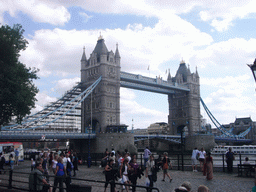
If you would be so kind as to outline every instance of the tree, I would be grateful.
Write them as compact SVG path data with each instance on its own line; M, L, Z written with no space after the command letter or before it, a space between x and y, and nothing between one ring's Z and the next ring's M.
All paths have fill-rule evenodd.
M19 124L25 116L29 114L31 109L35 107L36 98L35 97L38 92L38 90L33 81L38 79L37 73L39 69L32 68L27 68L23 63L19 62L19 52L26 49L28 42L23 36L24 30L21 25L15 24L12 28L7 25L2 25L0 28L0 125L4 125L10 122L14 117L16 121Z

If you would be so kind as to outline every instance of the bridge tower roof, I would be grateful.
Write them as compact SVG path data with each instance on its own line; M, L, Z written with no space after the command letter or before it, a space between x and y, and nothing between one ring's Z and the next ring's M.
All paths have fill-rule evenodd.
M188 73L190 72L186 66L185 62L183 59L180 63L180 65L176 73L175 79L176 77L177 79L177 75L180 74L182 75L184 83L185 82L187 82L187 76L191 74Z
M93 52L96 53L98 54L96 55L99 55L106 54L104 55L108 54L108 50L105 44L105 41L101 35L99 36L101 37L99 37L96 45Z

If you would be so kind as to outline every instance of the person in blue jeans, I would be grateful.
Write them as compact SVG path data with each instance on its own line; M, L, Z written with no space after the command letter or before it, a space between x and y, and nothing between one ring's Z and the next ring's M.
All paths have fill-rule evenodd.
M59 162L57 163L55 172L54 185L53 192L55 192L56 189L59 183L59 192L63 192L64 191L63 187L63 183L65 175L65 168L63 164L63 161L61 157L59 157L57 161Z

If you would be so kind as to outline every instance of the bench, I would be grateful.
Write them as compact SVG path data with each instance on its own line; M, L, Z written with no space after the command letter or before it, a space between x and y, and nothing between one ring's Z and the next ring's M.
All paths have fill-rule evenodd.
M253 177L252 173L256 172L255 171L255 165L243 164L237 164L238 170L238 176L241 176L242 177L244 173L245 175L245 176L249 177Z

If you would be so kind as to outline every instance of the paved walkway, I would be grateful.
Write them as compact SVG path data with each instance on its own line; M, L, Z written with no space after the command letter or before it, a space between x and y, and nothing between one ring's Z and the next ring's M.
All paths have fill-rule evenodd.
M158 174L158 179L156 183L154 183L154 187L158 188L160 192L171 192L185 181L189 181L192 185L192 191L195 192L197 191L198 186L202 184L207 186L211 192L247 192L251 191L251 190L254 185L254 179L252 178L241 177L237 177L237 173L231 174L224 173L222 172L218 172L214 173L214 177L212 181L207 181L206 179L204 175L203 177L202 172L183 171L171 170L169 172L174 180L170 183L167 178L165 182L161 181L162 179L162 170ZM80 165L76 177L73 177L72 183L77 184L92 185L92 192L104 192L104 183L86 182L79 180L74 179L83 179L90 180L105 181L105 177L103 173L103 168L101 168L94 166L90 168L84 165ZM30 162L26 161L21 163L18 167L15 167L15 171L30 172ZM145 181L145 177L138 180L138 185L143 185L144 187ZM137 191L145 191L145 189L137 189ZM51 178L51 184L53 184L53 178ZM111 191L109 187L107 191ZM29 179L23 178L27 181ZM6 189L1 191L7 191Z

